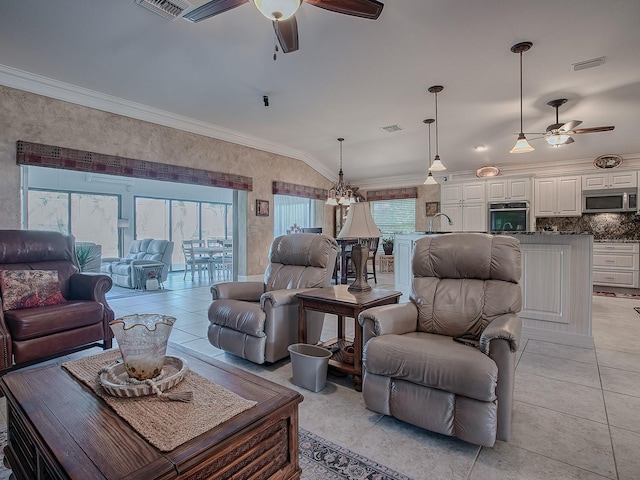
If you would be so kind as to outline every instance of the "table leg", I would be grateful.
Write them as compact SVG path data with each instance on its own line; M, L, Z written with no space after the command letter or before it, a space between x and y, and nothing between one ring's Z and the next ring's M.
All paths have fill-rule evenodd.
M340 339L345 339L345 317L340 315L337 316L338 320L338 322L337 329L338 327L337 334L337 338Z
M341 244L341 249L340 272L340 284L347 284L346 257L346 248L347 244L343 242Z
M304 307L304 302L301 298L298 305L298 343L307 343L307 324L306 311Z
M354 323L354 367L355 371L353 375L354 385L354 389L360 393L362 390L362 352L363 348L362 339L362 328L358 322L358 317L361 310L357 309L354 312L355 325Z

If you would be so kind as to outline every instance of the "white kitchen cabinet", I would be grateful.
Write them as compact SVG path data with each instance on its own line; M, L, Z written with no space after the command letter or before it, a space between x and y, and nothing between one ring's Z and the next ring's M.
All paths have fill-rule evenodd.
M453 184L442 185L441 190L441 204L448 204L466 202L486 202L486 196L485 192L486 184L484 181L473 181L471 182L464 182Z
M410 235L396 235L394 243L394 271L395 289L402 292L402 296L400 298L400 302L408 302L411 295L413 274L412 269L412 263L415 241L425 236L421 234L412 234Z
M582 216L581 193L581 176L564 176L562 177L555 177L535 179L534 184L535 195L534 210L534 216L539 217Z
M597 285L632 288L639 288L640 245L636 243L596 242L593 248L593 284Z
M487 181L487 185L486 189L488 202L505 201L528 201L531 197L531 178L527 177L528 178L511 178L495 179Z
M638 184L638 173L634 171L614 171L610 172L604 172L582 176L582 190L599 190L621 188L636 188Z
M447 214L451 219L454 225L449 225L445 218L440 218L440 224L439 231L445 232L458 231L487 231L486 181L473 181L444 185L441 188L441 212Z

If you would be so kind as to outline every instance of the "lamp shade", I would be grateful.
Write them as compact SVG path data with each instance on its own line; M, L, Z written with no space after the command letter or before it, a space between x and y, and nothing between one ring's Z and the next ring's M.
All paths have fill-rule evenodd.
M436 155L433 162L429 168L427 169L430 171L441 171L446 170L446 168L441 161L439 155Z
M536 150L530 146L524 134L520 133L515 146L511 149L509 153L526 153Z
M436 185L437 183L437 182L430 171L424 183L424 185Z
M349 210L345 224L338 235L337 239L348 239L381 237L382 235L372 218L368 201L350 204Z

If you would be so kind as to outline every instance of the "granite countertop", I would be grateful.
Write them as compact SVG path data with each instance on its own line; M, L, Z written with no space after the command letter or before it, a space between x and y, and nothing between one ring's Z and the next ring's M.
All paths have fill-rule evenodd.
M597 243L640 243L640 240L634 239L595 239L594 242Z

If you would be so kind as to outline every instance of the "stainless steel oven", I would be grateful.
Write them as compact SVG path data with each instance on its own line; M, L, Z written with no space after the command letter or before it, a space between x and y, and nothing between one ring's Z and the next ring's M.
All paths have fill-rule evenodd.
M529 231L529 203L525 201L521 202L511 202L489 203L489 226L488 230L491 232L504 231Z

